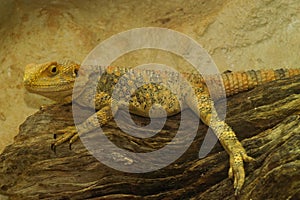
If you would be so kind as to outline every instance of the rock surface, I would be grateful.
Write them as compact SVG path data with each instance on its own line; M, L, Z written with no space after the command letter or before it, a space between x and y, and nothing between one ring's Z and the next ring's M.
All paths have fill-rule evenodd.
M121 172L106 166L93 157L78 140L72 147L70 151L66 143L58 147L56 153L50 151L50 145L57 130L73 124L71 105L53 105L44 108L28 118L20 127L20 132L15 138L14 143L8 146L0 156L0 193L8 196L12 199L150 199L235 199L232 181L227 177L228 165L228 157L221 146L217 144L208 156L199 160L198 153L207 129L205 125L199 124L198 134L189 148L181 157L169 166L152 172L136 174ZM246 164L246 182L238 199L299 199L300 175L300 106L300 76L290 79L273 82L257 88L251 91L236 95L228 99L227 121L233 128L241 140L249 155L256 158L256 162ZM176 134L179 124L180 114L168 119L162 131L154 137L145 139L139 139L124 133L112 122L103 128L107 137L118 146L133 152L147 152L163 148ZM132 165L130 156L111 153L104 159L117 161L121 165ZM136 123L142 125L149 123L148 119L136 116L132 116ZM173 144L179 145L188 138L183 136ZM108 148L106 143L101 143L100 149ZM186 109L186 115L194 115ZM190 125L194 121L188 121L186 126ZM91 132L90 137L95 137Z

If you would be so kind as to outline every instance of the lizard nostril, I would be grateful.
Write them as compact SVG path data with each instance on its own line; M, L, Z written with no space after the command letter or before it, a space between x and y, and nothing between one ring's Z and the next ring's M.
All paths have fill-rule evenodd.
M78 76L78 69L74 69L74 73L76 76L77 78Z

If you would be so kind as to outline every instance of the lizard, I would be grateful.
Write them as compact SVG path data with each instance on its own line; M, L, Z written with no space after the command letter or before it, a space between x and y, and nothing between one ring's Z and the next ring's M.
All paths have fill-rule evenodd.
M232 129L225 121L220 119L216 111L203 77L199 74L187 73L183 75L191 86L194 96L190 95L191 91L186 89L184 84L176 83L179 77L172 72L162 72L151 70L137 71L137 77L133 77L136 82L141 83L146 79L151 81L160 77L163 81L166 87L156 83L148 83L139 88L133 93L131 93L128 104L131 113L149 118L150 107L159 103L166 112L168 116L175 115L181 111L182 101L185 108L189 108L200 118L202 122L211 127L229 156L229 169L228 174L234 181L233 185L236 196L240 192L245 180L244 162L253 162L255 159L248 155ZM63 134L57 138L56 137L50 148L55 151L55 148L61 144L68 141L70 146L80 137L78 133L86 133L100 126L103 126L113 119L115 112L123 106L111 95L117 82L122 79L119 77L125 77L122 89L117 92L121 95L127 93L130 87L134 84L126 74L133 69L121 67L99 67L102 74L96 87L96 95L93 96L89 91L84 89L75 93L74 84L76 79L85 74L80 69L81 65L71 61L51 61L46 63L38 64L33 63L26 65L24 76L24 86L30 92L44 96L62 104L67 104L72 102L72 94L76 102L85 106L93 104L97 112L80 124L76 126L69 126L56 132ZM283 69L271 70L254 70L238 72L227 72L221 74L225 91L227 96L251 89L258 85L275 80L294 76L300 74L300 69ZM167 88L172 84L178 84L177 90L186 91L180 93L179 99ZM161 117L159 113L155 113L153 117ZM165 79L165 75L168 75L169 79Z

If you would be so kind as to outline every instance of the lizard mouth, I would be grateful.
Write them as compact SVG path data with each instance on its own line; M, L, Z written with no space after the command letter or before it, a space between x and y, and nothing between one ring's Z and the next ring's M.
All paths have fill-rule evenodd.
M73 83L62 83L53 85L49 84L27 84L25 83L24 85L27 90L31 92L55 92L64 91L68 91L73 89Z
M26 85L25 83L25 87L29 92L38 94L53 100L59 102L64 101L65 98L73 95L73 84L69 83L68 84L50 85L42 85L34 84Z

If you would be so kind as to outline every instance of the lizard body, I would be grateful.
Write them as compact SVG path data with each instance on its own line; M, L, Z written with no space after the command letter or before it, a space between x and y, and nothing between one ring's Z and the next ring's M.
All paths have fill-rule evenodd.
M127 106L129 107L130 112L138 115L148 117L150 112L151 117L161 117L165 115L170 116L179 113L184 108L190 108L205 124L209 125L218 137L222 145L229 155L230 159L229 177L234 177L234 186L237 195L244 183L245 175L243 163L255 160L247 155L246 151L238 140L233 130L224 121L219 118L215 109L204 80L200 75L196 74L183 73L182 77L177 73L166 71L145 70L133 71L132 69L115 67L98 68L102 74L98 81L97 85L82 85L83 89L77 91L73 89L76 78L83 75L79 69L81 66L68 60L67 62L51 62L40 64L32 64L25 66L24 85L28 91L39 94L62 103L70 103L72 100L72 95L75 102L83 106L94 106L97 112L81 124L75 127L71 126L57 132L64 134L55 140L51 146L54 151L55 147L67 141L71 144L79 138L77 132L85 133L105 124L113 118L114 114L117 110ZM250 89L256 86L274 80L294 76L300 74L300 69L280 69L278 70L264 70L240 72L228 72L221 75L226 94L228 96ZM166 111L161 113L161 109L156 109L157 104ZM93 95L93 89L87 89L96 87L96 95ZM214 81L213 75L208 81ZM183 82L182 78L186 79L187 83ZM186 87L188 83L192 87ZM121 87L116 87L118 83ZM118 94L116 98L114 92ZM119 100L126 99L127 101Z

